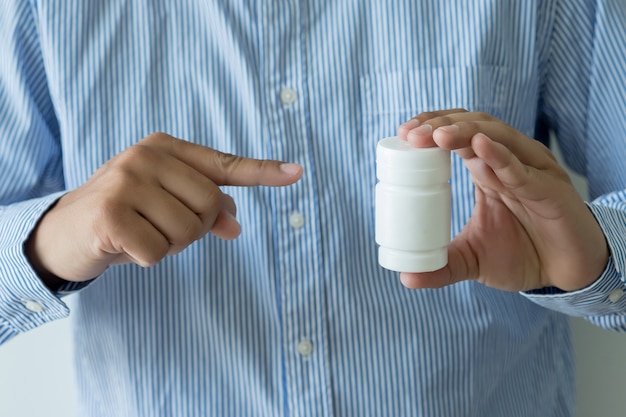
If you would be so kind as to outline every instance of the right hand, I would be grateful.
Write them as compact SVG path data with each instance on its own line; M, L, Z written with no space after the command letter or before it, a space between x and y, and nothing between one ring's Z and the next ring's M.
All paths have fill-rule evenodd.
M523 291L552 287L571 292L587 287L600 277L609 260L610 252L605 236L598 222L576 190L567 173L547 147L504 122L488 114L457 109L421 113L399 128L399 136L418 148L435 146L455 152L463 161L470 174L475 187L475 206L471 217L459 234L455 236L448 247L448 265L436 271L424 273L401 273L400 280L408 288L434 288L474 279L490 287L508 291Z
M209 232L223 239L233 239L240 234L240 226L235 219L236 209L234 201L220 190L221 185L252 186L258 185L283 186L295 183L302 176L302 167L295 164L286 164L276 161L251 159L227 154L160 133L154 133L107 162L82 186L66 194L43 216L26 245L26 254L34 268L44 280L57 277L69 281L84 281L99 276L109 265L133 262L143 267L155 264L168 255L176 254Z

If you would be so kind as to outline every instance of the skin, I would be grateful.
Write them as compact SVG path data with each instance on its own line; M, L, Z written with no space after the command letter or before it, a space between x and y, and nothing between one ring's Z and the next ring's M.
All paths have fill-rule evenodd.
M475 185L476 205L471 219L450 244L448 250L449 264L441 270L425 273L400 273L401 282L408 288L435 288L473 279L494 288L511 291L520 291L550 287L556 287L565 291L574 291L592 284L601 274L609 260L609 250L601 228L575 189L567 173L558 163L548 148L501 121L487 114L455 109L419 114L398 128L398 136L417 147L440 147L454 152L462 158Z
M209 233L224 239L235 239L240 233L240 224L235 220L236 206L232 198L220 190L221 185L250 186L285 186L297 182L302 174L302 166L275 161L251 159L223 153L160 133L155 133L109 160L82 186L64 195L42 218L25 245L26 254L35 270L50 288L56 288L65 281L84 281L96 277L113 264L135 263L144 267L154 265L166 256L178 253L196 240Z

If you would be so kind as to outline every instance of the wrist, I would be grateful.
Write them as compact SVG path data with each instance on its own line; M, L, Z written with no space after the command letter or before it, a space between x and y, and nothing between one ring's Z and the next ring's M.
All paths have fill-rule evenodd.
M57 276L48 270L42 263L35 249L35 242L34 236L37 230L35 230L24 244L24 250L26 258L37 275L47 288L52 292L58 291L61 287L69 282Z
M30 265L40 279L50 291L55 292L70 281L68 281L61 278L49 270L44 264L40 256L39 246L47 246L45 245L38 245L40 239L38 240L42 222L51 210L58 204L58 199L54 204L50 206L40 219L24 244L24 254Z

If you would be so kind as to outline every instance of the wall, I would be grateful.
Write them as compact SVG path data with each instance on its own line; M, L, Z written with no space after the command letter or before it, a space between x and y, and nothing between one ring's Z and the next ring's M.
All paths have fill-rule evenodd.
M71 318L54 322L40 327L11 340L0 347L0 417L77 417L75 381L72 359L73 355L71 339ZM66 299L71 309L72 301L71 296Z

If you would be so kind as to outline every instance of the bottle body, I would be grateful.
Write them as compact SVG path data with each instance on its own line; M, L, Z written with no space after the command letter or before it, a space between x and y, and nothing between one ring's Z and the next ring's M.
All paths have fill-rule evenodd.
M427 272L439 269L447 264L447 247L450 241L451 189L448 182L450 177L450 152L437 148L418 149L396 137L382 139L377 146L377 176L379 181L376 187L376 230L376 241L379 246L378 260L380 265L387 269L402 272Z

